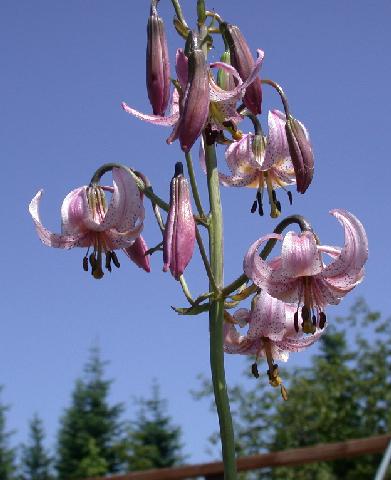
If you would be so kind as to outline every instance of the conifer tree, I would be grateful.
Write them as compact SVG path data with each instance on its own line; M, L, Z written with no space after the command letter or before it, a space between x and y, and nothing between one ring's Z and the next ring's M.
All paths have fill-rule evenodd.
M47 452L44 445L44 441L45 435L42 420L36 414L30 422L29 443L22 446L22 455L20 468L22 480L52 480L51 471L52 460Z
M84 369L84 374L82 379L77 380L72 396L71 406L66 409L62 418L58 438L56 467L59 480L71 480L82 479L92 473L102 475L118 472L120 466L120 461L118 455L118 443L121 430L120 416L123 409L122 404L110 405L108 399L110 388L112 381L105 379L104 374L105 363L101 360L99 350L95 347L91 352L90 358Z
M147 469L171 467L179 464L183 462L184 458L181 453L182 448L181 439L181 431L180 427L174 426L170 417L166 412L166 401L160 397L160 391L158 385L155 383L152 388L152 396L148 399L143 399L139 400L140 406L136 420L130 426L127 442L127 450L125 456L125 461L128 471L143 470Z
M7 431L6 424L6 413L9 407L0 403L0 480L16 480L15 455L15 449L10 446L10 437L12 436L12 432ZM2 389L0 386L0 393Z

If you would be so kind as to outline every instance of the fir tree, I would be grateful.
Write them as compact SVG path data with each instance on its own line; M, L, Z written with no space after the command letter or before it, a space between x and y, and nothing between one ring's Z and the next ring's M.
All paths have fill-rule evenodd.
M181 431L180 427L174 426L170 417L166 413L166 401L161 398L158 385L154 384L152 388L152 393L151 398L139 400L140 406L136 420L131 424L126 445L125 463L128 471L143 470L147 469L171 467L179 464L183 462L184 458L181 453Z
M92 471L101 475L118 472L120 465L118 454L118 441L121 429L120 416L123 409L121 404L110 406L108 400L109 391L112 382L104 378L104 363L100 358L99 350L95 348L91 352L90 358L84 370L84 375L82 379L77 380L73 393L71 406L67 408L62 418L58 436L57 459L56 466L59 480L74 480L83 478L89 475Z
M16 480L15 455L15 449L10 446L10 437L12 436L12 432L7 431L6 424L6 412L8 411L8 407L0 403L0 480ZM0 386L0 393L2 389Z
M42 421L36 414L30 422L30 436L28 445L22 445L22 455L20 468L21 468L22 475L21 476L22 480L49 480L53 478L50 473L52 460L46 451L44 445L44 441L45 435Z

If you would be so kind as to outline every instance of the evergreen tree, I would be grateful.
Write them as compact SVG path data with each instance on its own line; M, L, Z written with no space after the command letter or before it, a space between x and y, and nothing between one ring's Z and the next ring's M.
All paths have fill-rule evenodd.
M8 407L0 403L0 480L16 480L15 455L15 449L10 446L10 437L12 436L12 432L7 431L6 426L6 412L8 411ZM2 389L0 386L0 393Z
M77 380L72 396L72 404L65 412L62 418L58 436L57 457L56 467L59 480L74 480L84 478L92 473L101 475L118 472L120 466L120 460L118 454L118 443L121 430L120 416L123 409L121 404L110 406L108 400L109 391L112 382L104 378L104 363L100 358L99 350L95 348L91 352L90 358L84 369L84 375L82 379Z
M281 371L283 379L288 388L288 402L283 402L279 397L279 392L270 388L263 375L254 388L247 389L240 385L235 386L230 392L236 434L238 454L244 455L273 450L282 450L375 435L390 432L391 426L391 324L389 319L382 319L379 313L370 311L364 301L359 298L348 316L331 319L327 330L320 340L320 352L312 357L309 365ZM316 463L295 467L268 469L243 476L247 478L274 480L365 480L373 477L382 457L378 455L367 455L360 457L329 462ZM205 383L198 397L210 394L210 386Z
M42 421L36 414L30 422L30 436L28 445L22 445L22 455L20 468L22 473L21 476L22 480L50 480L52 477L50 473L52 460L46 451L44 445L44 441L45 435Z
M131 424L125 446L125 462L128 471L143 470L147 469L171 467L179 464L183 462L184 458L181 453L181 431L180 427L174 426L170 417L166 413L166 401L161 399L158 385L154 384L152 388L152 397L146 400L142 399L139 401L140 405L136 421Z

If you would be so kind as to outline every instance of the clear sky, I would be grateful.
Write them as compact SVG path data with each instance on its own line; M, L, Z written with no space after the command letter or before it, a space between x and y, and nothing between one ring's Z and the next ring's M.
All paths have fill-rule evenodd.
M97 282L82 270L83 250L63 251L44 247L38 240L26 207L39 188L45 189L41 212L44 224L59 232L61 199L72 189L88 183L93 171L104 162L123 162L144 172L150 179L156 191L166 198L174 164L183 158L178 144L166 145L169 129L145 124L125 114L119 105L122 100L144 112L151 112L145 88L145 56L146 22L149 9L148 0L1 0L0 5L0 148L4 196L0 207L3 220L1 286L0 384L6 385L1 399L11 405L8 426L16 431L14 443L25 441L28 421L36 411L45 421L49 442L53 444L61 411L69 404L71 389L87 358L89 348L98 342L104 358L109 360L108 375L113 378L112 401L125 401L131 414L134 410L133 396L148 395L153 378L158 378L175 422L183 426L186 449L191 461L206 460L207 436L217 428L216 418L209 412L207 402L194 402L188 391L197 386L196 374L209 372L207 316L177 317L169 305L186 305L179 287L169 274L163 274L159 253L152 258L152 273L148 275L123 258L121 268ZM317 0L283 1L243 0L239 2L217 0L207 3L231 23L239 24L253 52L259 47L266 51L262 75L281 83L285 89L293 112L309 129L315 153L315 179L304 197L294 193L293 208L283 197L283 214L302 213L313 223L323 243L340 245L343 239L341 227L327 212L334 207L352 211L366 226L371 251L365 281L337 307L329 308L329 316L345 313L356 296L364 295L370 306L390 314L389 191L390 166L389 87L391 83L390 31L391 3L387 0ZM254 190L224 189L226 282L240 274L244 253L253 241L274 228L275 221L249 214ZM173 70L175 49L183 44L170 25L173 13L169 0L160 0L159 11L166 21ZM187 276L193 294L205 292L207 283L200 267L199 257L196 253ZM151 246L161 241L148 205L144 235ZM227 357L227 371L230 382L238 380L244 365L242 358ZM265 86L264 114L269 107L280 108L278 96ZM195 1L185 0L182 5L189 21L193 21ZM302 362L310 352L295 355ZM211 53L211 59L218 59L219 51Z

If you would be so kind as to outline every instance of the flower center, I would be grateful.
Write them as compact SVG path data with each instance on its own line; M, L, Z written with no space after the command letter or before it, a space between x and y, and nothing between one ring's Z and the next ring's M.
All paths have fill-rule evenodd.
M302 321L301 326L304 333L309 334L315 334L317 326L318 328L323 329L326 323L326 315L317 298L316 290L313 278L309 276L302 277L302 291L300 292L298 306L297 310L294 315L294 325L296 332L299 332L299 312L300 304L303 303L301 310L301 315Z

